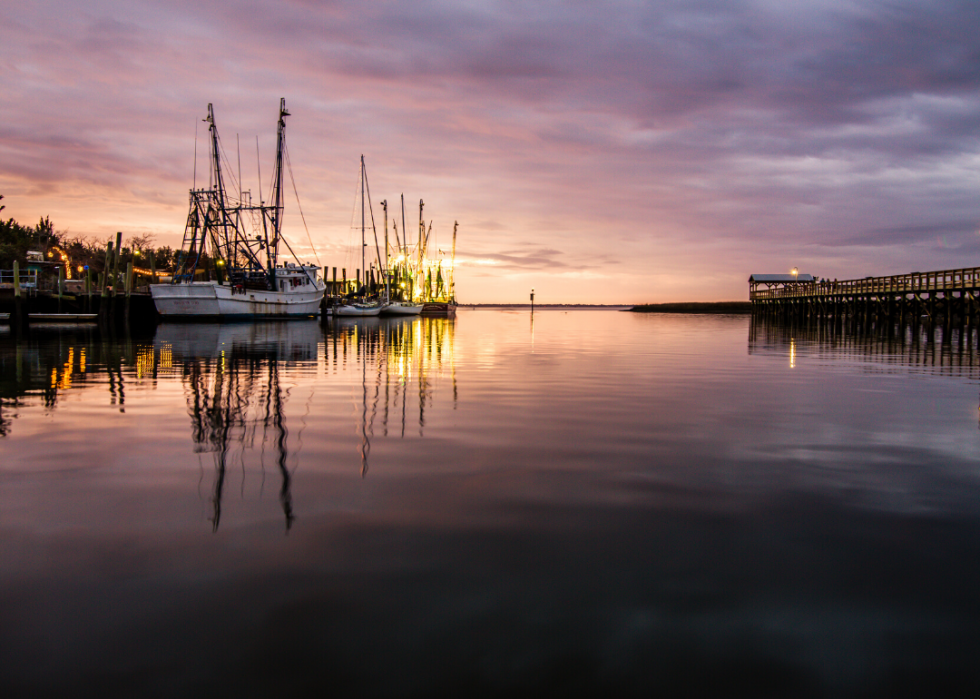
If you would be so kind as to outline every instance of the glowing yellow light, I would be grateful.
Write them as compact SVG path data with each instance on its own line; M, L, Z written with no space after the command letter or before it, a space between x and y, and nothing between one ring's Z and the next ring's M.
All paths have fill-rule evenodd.
M77 271L81 274L84 270L84 266L82 265L78 265L77 267Z
M47 255L50 258L54 257L53 256L53 252L49 251Z

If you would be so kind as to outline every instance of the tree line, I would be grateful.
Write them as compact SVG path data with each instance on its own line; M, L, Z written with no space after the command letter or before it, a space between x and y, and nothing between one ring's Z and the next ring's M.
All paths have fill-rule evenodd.
M29 251L41 252L45 261L63 265L66 271L66 278L79 278L87 267L94 274L104 271L107 244L115 239L112 235L101 241L83 236L69 236L67 232L56 230L49 217L42 217L35 226L22 224L11 218L5 220L1 215L6 206L0 204L0 269L11 269L15 260L25 269ZM152 233L135 236L124 237L120 262L122 270L132 260L135 267L149 268L151 254L157 271L166 272L173 268L178 252L168 246L154 247Z

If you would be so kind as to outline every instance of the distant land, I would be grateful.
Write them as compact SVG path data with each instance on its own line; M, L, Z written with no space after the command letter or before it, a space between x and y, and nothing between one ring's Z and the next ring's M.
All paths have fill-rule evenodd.
M535 310L542 309L594 309L617 310L629 310L633 308L633 304L552 304L534 303ZM481 304L458 304L458 308L472 308L476 309L485 308L501 308L530 309L532 304L526 303L485 303Z
M538 310L553 309L558 310L581 309L610 310L619 310L643 313L678 313L701 314L750 314L752 310L751 302L745 301L723 301L721 302L689 302L633 305L627 304L534 304L534 308ZM459 308L488 309L530 309L531 303L484 303L482 304L459 304Z
M676 303L646 304L633 306L630 310L634 312L649 313L680 313L703 314L751 314L753 305L748 301L724 301L722 302L698 302Z

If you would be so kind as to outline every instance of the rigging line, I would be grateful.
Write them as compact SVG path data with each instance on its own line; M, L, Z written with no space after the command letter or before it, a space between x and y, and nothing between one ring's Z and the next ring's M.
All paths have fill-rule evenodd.
M358 178L355 185L355 196L353 200L352 209L348 234L348 238L347 253L345 257L345 265L351 258L353 245L351 241L355 228L355 221L358 198L358 191L360 187L360 166L358 166Z
M240 200L241 184L237 179L229 158L219 137L219 146L220 156L225 165L224 175L229 179L232 186L232 192L236 187L239 191L239 204Z
M311 281L315 289L317 286L315 278L311 275L307 268L300 261L300 267ZM285 244L290 253L298 262L298 257L292 249L285 237L280 237L281 242Z
M305 217L302 210L294 177L288 152L288 148L284 144L283 149L288 170L296 198L297 202L297 206L307 234L308 239L318 265L322 266L311 237Z
M371 202L370 188L365 172L365 182L368 200L369 209L371 213L372 229L373 231L376 249L376 253L379 265L382 269L382 271L385 271L385 266L381 259L380 250L374 217L373 216L373 206Z

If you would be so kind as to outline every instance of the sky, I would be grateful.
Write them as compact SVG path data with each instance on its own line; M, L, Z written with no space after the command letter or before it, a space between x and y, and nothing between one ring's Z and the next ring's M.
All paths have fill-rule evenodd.
M383 198L395 209L404 193L409 230L417 231L419 199L434 233L430 248L450 256L453 225L458 220L456 283L460 303L525 303L533 287L537 303L647 303L746 299L751 273L801 272L840 279L980 265L980 4L976 0L556 1L543 2L286 0L270 2L4 0L0 33L0 187L6 216L27 224L49 215L56 229L92 239L151 234L157 245L180 246L191 187L207 168L207 105L212 102L223 147L257 197L256 138L265 193L271 177L279 99L289 108L286 136L295 187L287 186L285 233L301 258L353 270L361 236L353 212L363 154L377 218Z

